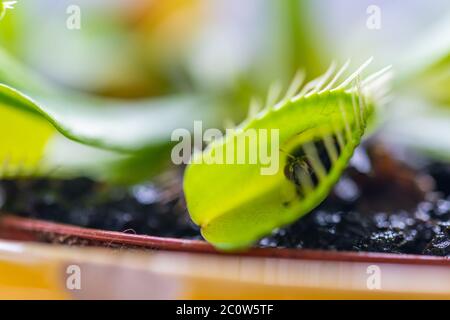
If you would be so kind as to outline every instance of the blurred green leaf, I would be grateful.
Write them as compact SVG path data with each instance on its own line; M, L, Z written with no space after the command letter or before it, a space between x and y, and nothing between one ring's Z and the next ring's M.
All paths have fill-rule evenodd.
M12 124L12 131L4 134L3 139L12 141L7 145L15 144L25 146L25 141L18 141L18 130L26 130L25 125L30 128L34 127L33 118L42 132L47 132L37 144L36 154L27 154L28 158L39 159L46 156L45 148L54 135L49 127L53 127L55 132L69 140L88 146L109 151L109 159L100 151L104 160L110 163L108 171L111 177L139 176L143 179L149 175L142 174L142 170L148 173L159 167L161 163L168 163L170 154L167 149L171 144L170 138L173 130L177 128L191 128L194 120L202 119L206 124L217 123L219 117L217 109L210 100L195 96L177 96L151 99L139 101L122 101L77 94L48 84L30 71L26 70L5 53L0 51L0 81L6 84L0 84L0 99L5 115L0 121ZM87 172L93 173L98 166L97 159L91 155L91 161L83 161L85 169L88 163L92 164ZM19 157L14 150L3 151L13 158ZM26 115L33 115L25 122L20 119ZM102 175L105 176L105 170L101 169ZM15 89L7 84L17 87L20 91ZM77 148L78 152L87 148ZM69 172L60 168L59 172ZM72 168L78 167L72 162ZM140 174L132 174L136 170ZM57 164L64 167L64 163Z
M450 37L446 36L450 33L450 15L446 15L443 19L437 22L414 40L411 48L405 50L406 54L401 54L401 60L398 64L394 81L395 96L391 107L387 108L385 115L386 122L381 133L387 143L394 142L425 153L430 157L443 161L450 161L450 147L448 138L450 134L450 114L449 110L450 102Z
M450 162L450 122L450 110L442 106L438 106L434 105L420 97L400 96L395 99L392 104L395 104L395 108L390 112L390 116L384 125L380 133L381 137L388 143L394 143L411 148L424 153L428 156L443 161Z
M402 55L402 59L399 64L396 81L394 84L397 88L404 89L414 89L426 94L427 98L442 104L450 104L450 93L448 89L450 86L450 37L446 36L450 33L450 15L446 15L442 20L437 22L429 29L415 39L413 47L408 49L406 55Z

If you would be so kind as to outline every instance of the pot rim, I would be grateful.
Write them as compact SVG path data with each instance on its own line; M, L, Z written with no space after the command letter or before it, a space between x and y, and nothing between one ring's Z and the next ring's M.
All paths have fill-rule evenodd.
M10 240L35 241L42 241L80 245L126 248L131 248L185 252L224 255L231 255L260 257L311 260L374 263L390 263L416 265L450 265L450 257L429 256L421 255L368 252L361 252L303 249L273 248L265 248L255 247L245 251L229 253L218 252L212 245L204 241L143 235L95 229L90 229L67 224L53 222L37 219L20 217L10 214L5 214L0 217L0 237ZM49 241L49 235L54 240Z

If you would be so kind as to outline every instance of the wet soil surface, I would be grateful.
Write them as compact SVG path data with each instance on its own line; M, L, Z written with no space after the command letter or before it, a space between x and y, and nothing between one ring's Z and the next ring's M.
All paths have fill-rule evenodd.
M407 152L386 149L376 145L357 149L351 164L327 199L316 209L288 227L276 230L272 234L259 242L259 246L268 247L300 248L418 254L450 256L450 165L432 161ZM77 225L84 227L159 236L192 239L202 239L199 230L190 220L182 197L180 172L175 172L159 181L128 187L104 185L85 178L66 180L25 180L0 182L0 206L3 210L24 216Z

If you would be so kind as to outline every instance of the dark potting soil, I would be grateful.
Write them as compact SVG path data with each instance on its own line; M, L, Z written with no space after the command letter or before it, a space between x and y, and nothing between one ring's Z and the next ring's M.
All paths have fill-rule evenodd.
M258 243L263 247L277 247L420 254L443 256L450 256L450 165L427 160L412 154L389 152L375 144L367 148L359 148L353 158L351 164L326 200L317 208L290 226L276 230ZM198 227L190 220L182 195L181 185L182 173L174 172L171 176L155 182L128 187L111 186L95 182L86 178L78 178L70 180L51 180L47 179L0 181L0 206L2 210L23 216L93 228L158 236L192 239L202 239Z
M90 228L167 237L186 238L190 239L201 238L198 227L190 220L186 207L181 196L180 184L181 176L170 177L174 184L161 186L150 183L137 185L132 187L118 186L113 186L97 183L87 178L77 178L69 180L49 180L45 179L13 181L2 181L0 185L0 206L3 202L2 210L26 217L35 218Z

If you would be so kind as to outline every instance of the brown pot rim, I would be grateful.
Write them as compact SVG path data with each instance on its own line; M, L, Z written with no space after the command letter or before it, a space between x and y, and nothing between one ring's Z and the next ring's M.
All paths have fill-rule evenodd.
M46 221L38 219L18 217L7 213L0 218L0 237L12 240L41 241L51 242L50 238L57 243L79 244L93 246L148 249L209 254L230 255L310 260L373 263L389 263L419 265L450 265L450 257L427 256L417 255L368 252L358 252L302 249L270 248L252 248L244 252L224 253L219 252L212 246L204 241L161 237L91 229L65 224Z

